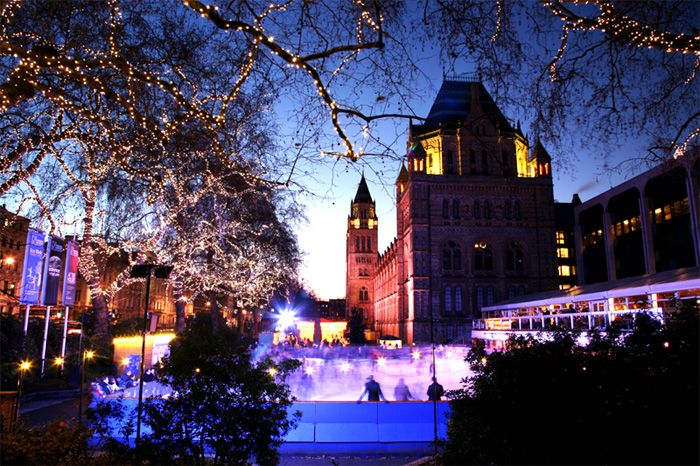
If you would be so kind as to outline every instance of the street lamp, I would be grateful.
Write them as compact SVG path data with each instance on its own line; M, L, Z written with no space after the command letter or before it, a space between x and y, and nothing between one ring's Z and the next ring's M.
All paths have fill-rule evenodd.
M85 368L86 360L90 360L94 358L95 352L91 350L87 350L82 353L81 359L80 372L79 404L79 414L78 418L79 424L82 424L82 415L83 393L83 389L85 382L85 375L86 371Z
M23 383L24 374L31 368L31 361L25 360L19 363L18 370L19 370L17 386L17 397L15 405L15 409L13 415L12 424L12 430L14 430L18 420Z
M147 328L149 313L150 282L153 275L157 278L167 279L173 267L171 266L158 265L153 263L146 263L132 266L131 275L132 278L146 278L145 304L144 309L142 333L142 345L140 362L139 381L139 388L137 404L137 416L136 447L138 448L140 441L142 413L143 381L143 377L145 369L145 356Z

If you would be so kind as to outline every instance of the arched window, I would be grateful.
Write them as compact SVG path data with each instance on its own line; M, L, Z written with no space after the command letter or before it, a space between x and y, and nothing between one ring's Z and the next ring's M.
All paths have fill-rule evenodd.
M511 272L524 272L524 254L522 249L518 243L512 242L509 246L506 252L506 261L505 265L506 271Z
M360 251L360 238L358 235L355 239L355 251L358 252Z
M452 202L452 216L455 220L460 218L460 204L459 200L455 199Z
M474 257L474 271L489 271L493 270L493 254L490 246L486 243L482 241L474 245L473 255Z
M474 150L473 149L469 151L470 174L476 174L477 172L476 159L476 154Z
M475 219L479 219L481 218L481 214L480 201L478 200L474 200L473 209L473 218Z
M367 237L367 251L371 251L372 250L371 241L371 237Z
M461 312L462 310L462 288L460 287L455 287L455 311L457 312Z
M360 301L369 301L369 297L368 290L364 287L362 287L359 292L359 297Z
M451 287L447 286L446 286L444 290L444 306L445 312L451 312L452 310L452 294Z
M481 156L481 160L482 170L483 174L487 174L489 173L488 160L488 155L486 151L487 150L482 150Z
M462 270L461 263L461 252L460 248L456 246L452 250L452 265L454 270L456 271L460 271Z
M442 204L442 216L444 219L448 219L449 217L449 202L447 199L443 199Z
M484 217L486 220L490 220L492 216L491 202L487 199L484 203Z

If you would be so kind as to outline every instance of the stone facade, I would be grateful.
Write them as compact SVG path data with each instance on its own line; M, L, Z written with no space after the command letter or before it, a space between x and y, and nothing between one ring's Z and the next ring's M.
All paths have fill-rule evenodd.
M376 247L377 220L370 222L354 215L355 208L374 207L363 177L348 221L347 286L348 311L358 306L365 311L369 327L383 335L399 336L406 343L431 341L431 328L434 342L468 341L472 318L479 316L481 307L520 295L558 287L555 245L555 215L550 157L538 141L532 148L520 129L510 125L480 82L472 80L445 80L426 120L420 125L411 125L405 162L396 182L397 237L384 254L378 255L374 249L358 253L354 249L357 237L370 236L372 248ZM358 269L358 257L366 257L367 267ZM355 294L369 298L370 303L355 301ZM358 203L358 197L370 199L370 203ZM368 294L360 294L357 287L364 287Z

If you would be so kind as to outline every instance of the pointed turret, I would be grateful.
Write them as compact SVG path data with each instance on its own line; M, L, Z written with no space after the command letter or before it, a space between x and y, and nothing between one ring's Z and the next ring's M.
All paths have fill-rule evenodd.
M360 181L358 187L357 192L354 199L353 203L373 203L365 178L363 173Z

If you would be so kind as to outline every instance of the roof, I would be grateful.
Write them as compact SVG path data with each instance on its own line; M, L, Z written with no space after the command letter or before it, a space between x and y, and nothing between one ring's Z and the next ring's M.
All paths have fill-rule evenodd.
M372 203L373 201L369 191L369 189L365 180L364 174L363 173L353 202L356 203Z
M546 150L538 138L534 147L532 153L531 159L541 161L551 161L551 157Z
M586 301L595 301L610 298L649 294L654 293L663 293L700 288L700 267L688 267L656 273L573 287L566 290L555 290L523 296L498 303L492 306L484 307L482 311L495 311L534 306L543 306L551 304L561 304Z
M515 131L495 103L490 95L481 82L477 81L453 80L444 80L426 119L423 125L415 127L430 131L440 126L458 121L464 121L470 118L473 106L471 100L477 98L479 106L488 117L503 130Z

